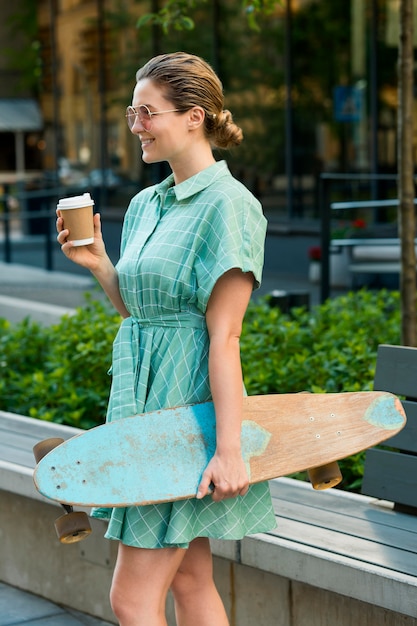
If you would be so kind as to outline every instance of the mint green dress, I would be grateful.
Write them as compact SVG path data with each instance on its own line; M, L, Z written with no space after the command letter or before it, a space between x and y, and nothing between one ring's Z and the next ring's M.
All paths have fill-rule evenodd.
M208 371L209 340L205 320L206 307L215 282L230 268L239 268L244 272L253 272L258 287L261 279L266 223L259 203L245 187L232 177L225 162L221 161L176 186L172 175L159 184L142 191L132 199L126 214L122 233L121 256L117 266L121 295L131 316L123 321L114 342L112 366L112 384L106 421L111 421L148 411L211 400ZM267 482L250 487L248 494L216 503L209 497L148 506L93 510L93 516L109 519L107 537L135 547L154 548L179 546L186 548L191 540L201 536L225 539L239 539L246 535L270 530L276 526Z

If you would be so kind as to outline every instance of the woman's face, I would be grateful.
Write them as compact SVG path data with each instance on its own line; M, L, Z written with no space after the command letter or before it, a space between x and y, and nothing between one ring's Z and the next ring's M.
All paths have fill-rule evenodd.
M185 156L190 146L189 119L188 111L182 113L170 112L151 116L151 125L150 130L146 130L137 115L130 131L137 136L141 142L143 162L152 163L163 161L168 161L172 167L176 160ZM132 106L137 109L141 105L146 105L151 112L170 111L176 108L164 95L164 91L150 79L143 79L137 83L133 93Z

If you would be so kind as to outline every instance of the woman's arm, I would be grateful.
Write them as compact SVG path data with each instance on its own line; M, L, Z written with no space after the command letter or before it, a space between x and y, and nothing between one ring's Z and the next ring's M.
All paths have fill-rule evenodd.
M239 343L243 319L251 296L253 285L253 275L237 269L232 269L223 275L216 284L210 297L206 313L206 318L210 341L209 358L209 370L210 384L216 415L216 451L205 471L198 492L197 498L205 497L210 485L214 485L213 499L217 501L227 498L245 494L248 489L248 477L241 453L241 431L243 396L243 385Z
M113 305L123 318L130 316L121 298L117 272L106 252L102 236L100 214L94 214L94 243L84 246L73 246L72 242L66 240L69 234L68 230L63 228L63 220L58 210L57 213L56 227L58 232L57 240L61 245L61 249L65 256L74 262L90 270L96 278L109 298Z

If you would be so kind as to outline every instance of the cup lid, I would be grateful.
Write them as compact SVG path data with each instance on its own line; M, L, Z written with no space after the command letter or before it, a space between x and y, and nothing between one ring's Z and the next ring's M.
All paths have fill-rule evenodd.
M65 198L59 200L58 205L58 209L68 209L94 205L94 200L91 198L90 193L87 192L82 195Z

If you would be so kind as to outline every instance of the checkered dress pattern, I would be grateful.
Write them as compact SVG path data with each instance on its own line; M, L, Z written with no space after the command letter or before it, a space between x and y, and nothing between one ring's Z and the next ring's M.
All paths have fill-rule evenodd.
M175 187L172 175L158 185L145 189L132 199L125 217L121 245L121 258L117 265L121 295L131 316L122 322L113 346L112 384L107 417L110 421L149 411L210 400L208 369L209 340L204 315L211 292L218 278L233 267L253 272L258 286L261 278L266 222L258 202L247 189L232 177L225 162L220 161ZM215 503L209 497L148 506L93 510L93 516L109 519L107 537L136 547L155 548L171 546L187 547L191 540L200 536L228 539L239 539L246 535L269 530L276 525L267 483L251 486L246 496Z

